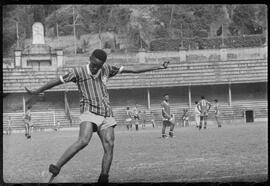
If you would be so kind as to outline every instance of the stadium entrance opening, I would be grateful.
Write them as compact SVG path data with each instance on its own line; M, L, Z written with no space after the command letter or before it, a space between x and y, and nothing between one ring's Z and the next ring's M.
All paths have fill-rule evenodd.
M246 110L245 112L246 118L246 122L254 122L254 111L252 110Z

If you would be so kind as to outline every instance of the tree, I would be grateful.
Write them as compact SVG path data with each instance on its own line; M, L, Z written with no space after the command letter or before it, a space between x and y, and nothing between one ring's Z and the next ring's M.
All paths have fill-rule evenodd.
M257 28L256 17L256 10L258 10L256 5L238 5L234 10L233 14L232 19L233 22L231 27L232 27L240 31L240 34L245 34L247 35L251 34L255 34L255 28ZM258 14L261 15L263 15L263 13ZM259 11L262 12L264 11Z
M17 39L16 22L18 26L18 32L19 38L22 42L26 38L30 38L32 33L32 26L33 22L34 22L32 9L30 5L6 5L3 9L3 38L4 52L6 53L13 44L16 43Z

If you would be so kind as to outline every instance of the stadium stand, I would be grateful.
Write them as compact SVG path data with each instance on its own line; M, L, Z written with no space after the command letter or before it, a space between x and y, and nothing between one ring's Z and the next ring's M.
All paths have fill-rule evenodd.
M160 107L161 99L163 92L168 92L173 94L172 108L174 113L176 113L176 121L180 122L182 114L184 108L189 108L188 87L191 87L192 101L190 111L191 120L193 120L192 110L194 106L193 101L203 94L211 101L215 98L220 99L221 113L221 119L227 120L243 118L243 111L248 109L253 110L257 118L267 118L267 106L266 97L259 94L265 94L266 89L256 88L256 84L261 84L265 87L267 80L267 46L253 44L259 40L263 41L262 36L239 38L238 39L252 43L253 47L248 44L245 48L236 48L214 49L179 51L178 51L154 52L148 51L144 53L144 63L141 63L139 54L110 54L108 57L108 64L123 65L128 66L136 64L160 64L164 61L170 60L170 65L168 69L164 71L160 70L141 74L121 74L114 77L109 81L108 87L109 91L115 91L111 94L112 100L112 104L116 119L120 124L124 123L126 113L125 110L129 100L139 102L142 110L147 110L147 120L150 121L150 112L147 105L147 90L150 90L151 100L151 108L154 112L155 120L159 123L161 122ZM88 64L88 56L64 56L64 66L52 69L44 67L38 70L30 67L24 68L13 67L11 65L7 68L3 68L3 93L10 96L4 97L4 101L8 102L17 99L21 99L25 92L24 87L37 88L60 75L65 74L70 68ZM55 112L55 121L49 118L43 120L43 116L35 119L39 121L39 127L51 127L52 122L59 121L63 127L78 125L79 107L73 103L79 100L73 100L70 107L73 124L70 124L65 114L63 101L60 103L56 100L48 102L51 98L63 100L63 92L66 91L76 93L78 87L73 83L61 85L50 90L45 93L48 98L41 102L37 102L33 107L36 112ZM15 128L23 129L23 123L20 115L13 116ZM4 109L4 113L8 113L16 111L22 113L22 108L17 109L13 109L8 106L11 104L5 104ZM228 86L232 84L232 97L231 106L228 100ZM252 88L241 89L237 87L247 84ZM212 93L209 86L220 86ZM254 88L264 92L247 92ZM4 128L7 123L7 116L4 116ZM138 92L138 95L130 94L128 91ZM120 95L124 100L115 99ZM76 95L68 95L70 99L75 97ZM250 98L245 94L251 94L254 96ZM209 118L213 120L213 115L211 112ZM242 46L241 42L235 41ZM126 95L121 93L126 91ZM10 63L10 60L6 59Z
M219 49L224 47L229 48L234 48L253 47L257 47L261 46L266 42L266 38L265 35L244 35L242 36L233 36L224 38L220 37L212 38L193 38L175 39L163 39L155 40L151 41L150 46L150 50L153 51L178 51L180 46L183 40L183 47L190 50L201 49Z

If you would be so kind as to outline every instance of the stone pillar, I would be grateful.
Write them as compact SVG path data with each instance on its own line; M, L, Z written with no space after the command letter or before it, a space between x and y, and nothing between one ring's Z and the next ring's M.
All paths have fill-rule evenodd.
M231 83L229 83L228 88L228 94L229 98L228 96L229 101L229 105L230 107L232 102L231 99L232 99L231 94Z
M145 63L146 54L146 50L142 48L140 49L139 50L137 54L138 59L139 57L139 63Z
M16 49L18 50L15 50L14 54L15 52L15 67L21 67L22 65L22 50Z
M186 61L187 49L181 46L179 49L179 56L180 62Z
M189 105L190 110L192 105L191 102L192 104L191 95L191 85L188 86L188 90L189 104Z
M147 99L148 103L147 101L148 105L148 109L151 109L151 104L150 95L150 91L148 87L147 90Z
M26 106L25 101L25 96L23 94L22 100L23 98L22 102L23 100L23 111L25 114L26 108L25 110Z
M56 59L57 63L57 67L59 67L63 66L64 57L63 54L63 50L61 49L56 49L56 55L57 55Z

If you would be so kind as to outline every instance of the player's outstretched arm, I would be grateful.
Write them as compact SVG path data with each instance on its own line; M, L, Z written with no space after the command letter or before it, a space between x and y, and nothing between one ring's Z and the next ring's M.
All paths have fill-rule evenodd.
M36 90L29 90L26 86L25 89L26 90L28 94L36 95L41 93L45 91L46 90L50 89L58 85L62 84L61 80L60 79L60 78L56 79L50 81L46 84Z
M169 61L165 61L163 64L159 65L137 65L129 67L123 67L123 71L122 69L121 73L140 73L156 70L164 69L168 68Z

